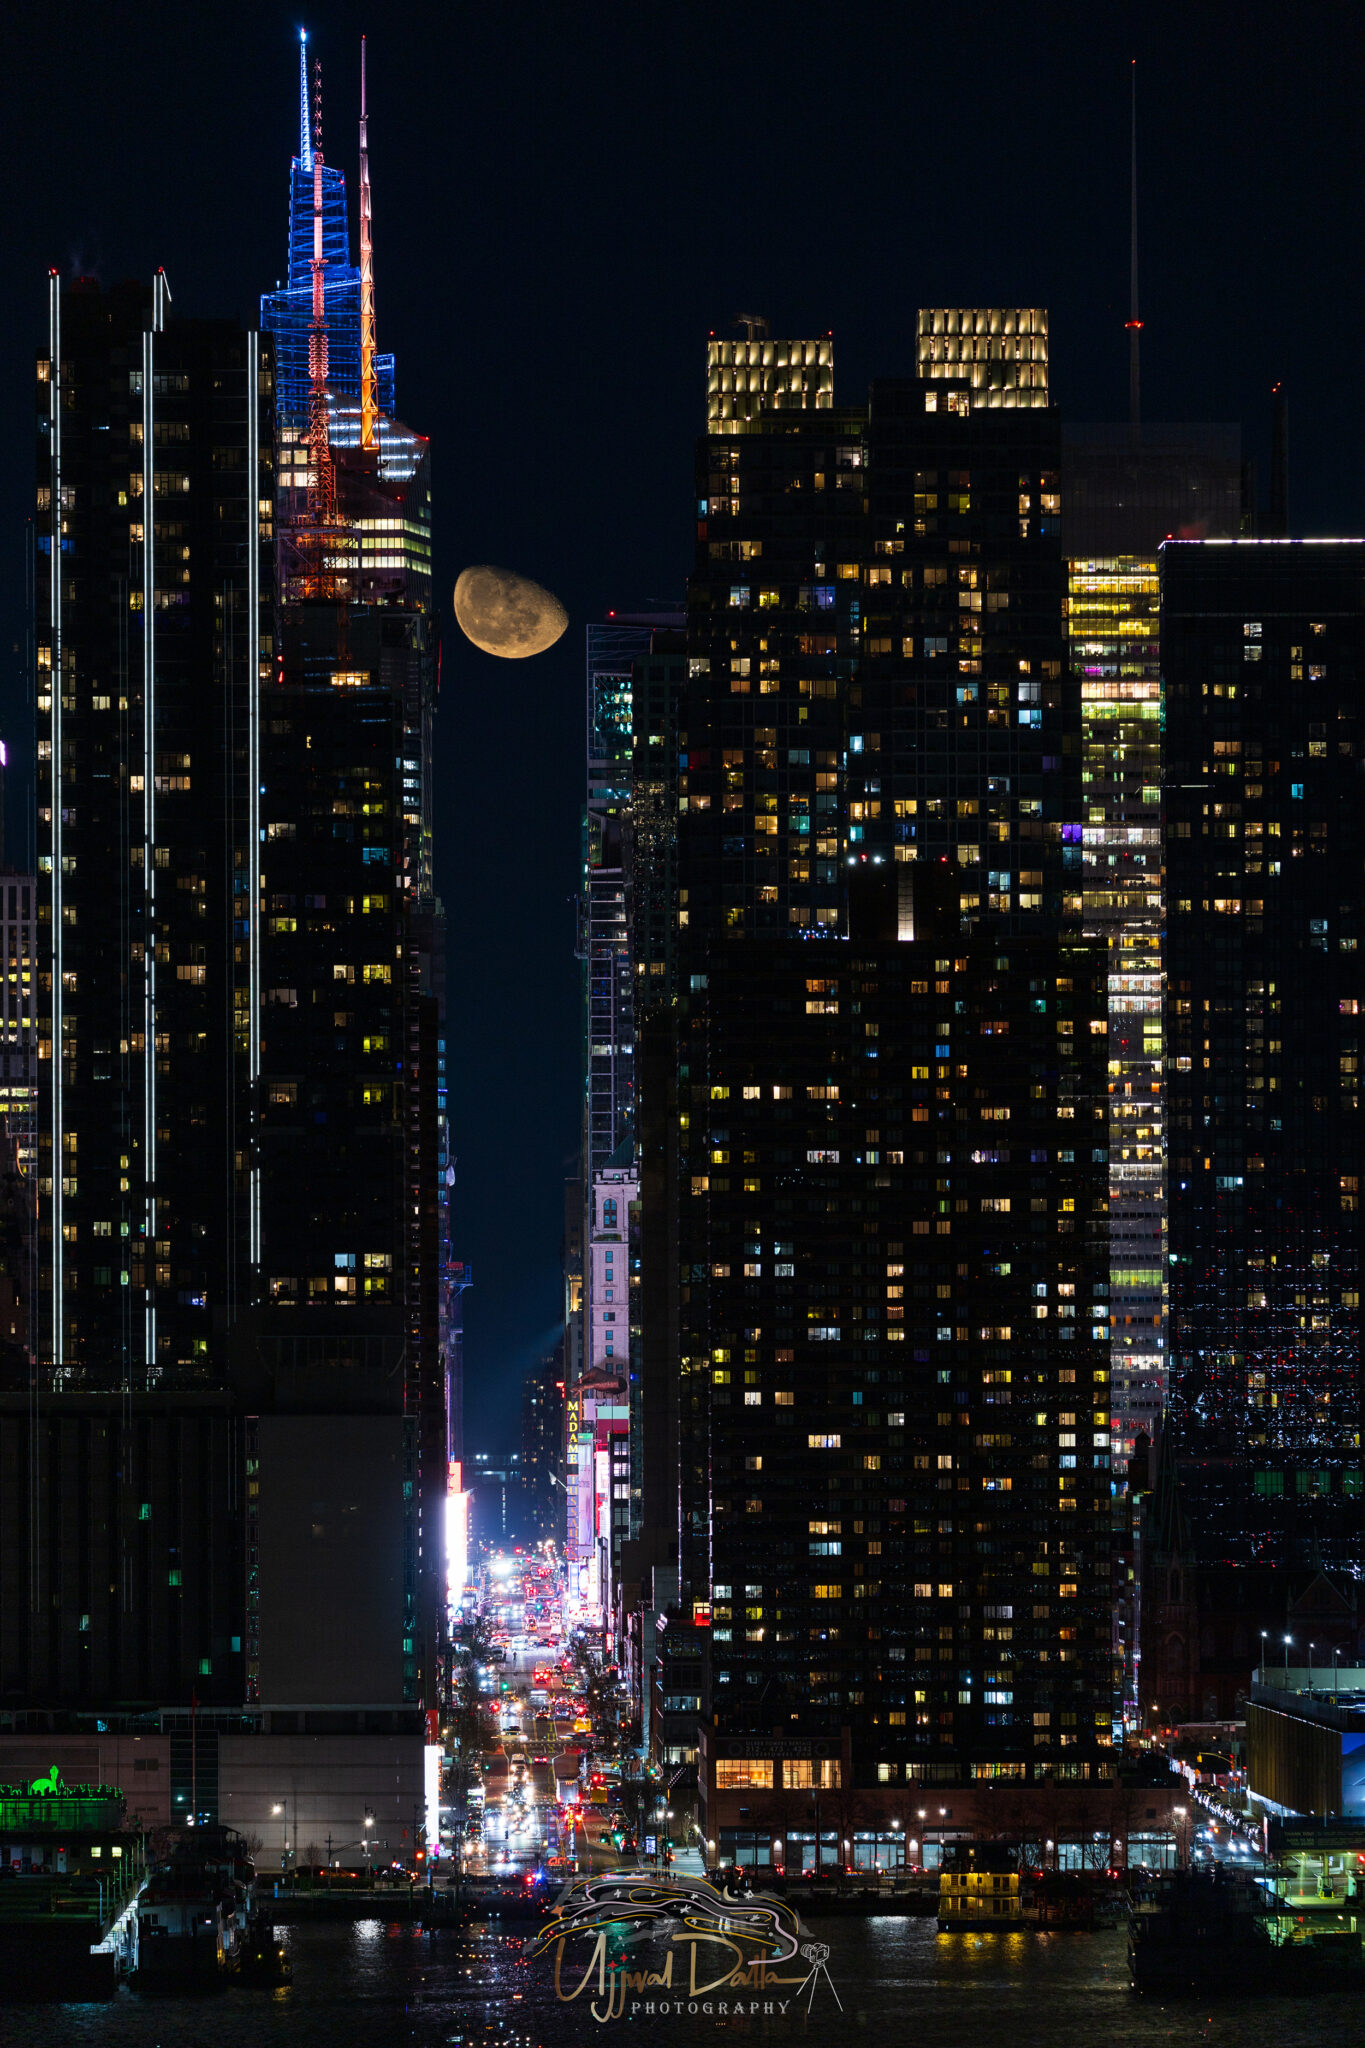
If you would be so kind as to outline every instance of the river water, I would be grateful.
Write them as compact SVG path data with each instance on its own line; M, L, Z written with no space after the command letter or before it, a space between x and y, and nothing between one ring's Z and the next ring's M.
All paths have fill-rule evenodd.
M1129 1989L1124 1931L1043 1935L1030 1932L938 1935L931 1919L821 1920L809 1932L829 1947L828 1978L796 1999L790 1985L745 1995L745 2003L788 2000L787 2012L719 2013L738 1993L713 1994L713 2010L640 2012L599 2023L589 2014L587 1994L572 2002L557 2000L552 1963L527 1958L528 1933L481 1928L428 1934L399 1924L308 1925L286 1931L296 1968L292 1985L275 1991L234 1989L208 1998L143 2000L123 1990L111 2005L0 2007L0 2035L7 2048L574 2048L623 2035L643 2046L740 2037L760 2044L884 2042L919 2048L1194 2048L1322 2048L1323 2042L1365 2042L1365 1995L1156 2004Z

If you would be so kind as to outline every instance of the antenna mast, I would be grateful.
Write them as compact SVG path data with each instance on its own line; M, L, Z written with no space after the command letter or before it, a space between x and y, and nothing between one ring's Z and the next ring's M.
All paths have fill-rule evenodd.
M359 145L360 297L362 447L369 449L375 445L378 407L375 365L375 331L371 208L369 171L366 85L366 39L362 34Z
M1136 132L1136 60L1132 59L1131 71L1130 241L1130 314L1126 326L1130 336L1129 370L1130 428L1135 439L1140 425L1140 333L1143 324L1139 316L1138 271L1137 137Z
M309 341L309 369L310 373L308 521L319 549L315 570L320 582L323 568L323 532L336 524L336 488L330 441L327 383L329 367L329 348L325 305L323 235L323 165L321 119L321 63L317 60L314 69L313 134L312 150L313 200L312 319Z
M304 170L311 173L313 168L306 44L307 40L307 30L300 30L300 162Z

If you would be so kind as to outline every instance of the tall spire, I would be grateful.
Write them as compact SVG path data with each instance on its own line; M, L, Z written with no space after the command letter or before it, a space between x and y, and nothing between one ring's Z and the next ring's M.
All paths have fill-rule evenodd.
M1130 239L1130 314L1126 324L1130 339L1129 383L1130 426L1135 436L1140 424L1140 333L1143 324L1139 316L1138 275L1138 236L1136 94L1136 60L1132 59L1131 71Z
M324 279L326 261L323 250L323 156L321 146L321 61L314 66L312 175L313 193L312 318L309 340L310 403L309 414L309 516L314 527L320 530L335 523L336 503L335 480L331 453L327 388L329 352Z
M374 447L378 412L375 361L375 331L371 207L368 149L366 80L366 39L362 34L361 55L361 89L359 137L360 302L362 446L367 449Z
M313 156L311 134L307 61L307 30L300 30L300 161L304 171L311 172L313 168Z

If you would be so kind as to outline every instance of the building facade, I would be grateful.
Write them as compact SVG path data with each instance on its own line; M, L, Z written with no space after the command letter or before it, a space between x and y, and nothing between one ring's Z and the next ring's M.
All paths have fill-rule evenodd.
M1169 543L1162 549L1162 654L1166 704L1167 1070L1169 1093L1171 1404L1186 1512L1196 1559L1322 1566L1352 1576L1360 1570L1359 1071L1359 915L1352 880L1360 868L1365 547L1356 542Z
M50 340L37 365L37 954L29 990L38 1069L34 1317L6 1298L0 1413L0 1696L40 1710L233 1712L411 1717L437 1700L444 1636L450 1423L443 919L431 885L430 743L437 671L430 589L430 457L425 439L375 414L372 294L364 293L355 432L328 381L328 250L345 205L318 159L311 163L309 385L304 461L279 466L272 343L229 322L175 320L162 272L147 289L50 282ZM2 905L21 940L26 914L16 883ZM22 1052L24 967L15 965L15 1014Z
M36 1162L38 1113L37 1028L37 877L8 870L0 873L0 1107L7 1134L7 1164L26 1181L33 1178Z
M1161 840L1162 734L1159 549L1167 537L1233 538L1245 531L1247 513L1239 431L1234 426L1071 425L1063 436L1063 531L1068 560L1067 633L1081 695L1083 892L1085 928L1105 940L1109 950L1111 1326L1115 1445L1120 1456L1132 1457L1139 1434L1157 1439L1165 1402L1166 1204L1162 946L1164 923Z
M679 1613L706 1638L698 1762L703 1830L725 1847L744 1768L789 1755L872 1806L921 1783L1098 1781L1112 1772L1105 991L1102 951L1081 935L1080 700L1066 658L1057 417L1046 399L1046 320L983 312L968 365L961 314L921 316L921 376L874 386L866 408L786 404L715 420L697 455L697 561L689 591L688 672L677 701L676 1002L672 1073L652 1084L676 1120L675 1167L642 1159L646 1233L653 1188L671 1189L676 1221ZM661 1312L645 1274L644 1357Z
M249 1021L258 936L252 915L261 676L273 658L272 375L268 345L231 323L172 320L161 274L148 289L50 282L49 342L38 363L37 591L38 851L35 1013L38 1066L34 1376L9 1377L0 1399L5 1527L0 1605L0 1687L8 1700L59 1706L241 1699L244 1679L242 1435L231 1391L232 1363L254 1307L250 1100L256 1040Z
M40 425L38 644L39 993L41 1358L107 1375L221 1365L228 1334L251 1298L252 1190L246 1117L255 1056L249 1018L256 939L250 916L261 678L272 657L272 426L269 358L253 335L227 324L170 321L161 277L149 292L52 285L50 348L39 364Z

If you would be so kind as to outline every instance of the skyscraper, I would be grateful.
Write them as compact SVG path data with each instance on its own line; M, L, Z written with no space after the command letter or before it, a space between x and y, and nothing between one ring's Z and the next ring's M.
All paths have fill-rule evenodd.
M1162 1019L1161 693L1158 549L1167 537L1237 537L1247 521L1239 430L1219 425L1071 425L1062 438L1063 531L1068 558L1067 633L1082 700L1084 922L1109 948L1111 1306L1114 1434L1118 1455L1130 1457L1139 1432L1155 1439L1165 1398L1166 1205Z
M277 367L276 410L282 445L289 445L307 429L310 391L309 336L312 320L315 155L322 150L320 66L316 59L310 74L306 31L300 33L300 149L290 166L288 259L286 280L261 298L261 329L273 336ZM330 384L337 401L360 410L362 395L361 332L361 269L352 263L345 172L338 164L322 166L323 252L326 261L325 298L330 345ZM374 370L378 407L388 419L395 415L393 353L374 353Z
M261 674L272 658L272 391L269 349L233 323L172 320L164 275L148 288L50 284L50 343L38 362L38 1313L34 1383L5 1393L4 1689L38 1702L240 1700L243 1668L239 1431L229 1367L253 1308L250 1094L254 1041L250 1020L257 937L252 915Z
M636 981L643 964L632 926L638 912L633 840L637 680L657 641L682 634L683 613L663 612L616 614L587 629L586 770L580 948L584 971L583 1246L581 1337L569 1383L575 1390L576 1435L566 1446L568 1554L579 1575L574 1589L594 1606L620 1606L622 1545L639 1535L641 1407L635 1319L630 1311L640 1288L638 1228L632 1241L631 1214L639 1192L636 1168ZM596 1477L599 1450L612 1468L598 1490Z
M649 646L649 623L614 619L587 628L587 788L584 818L582 921L581 945L586 987L586 1089L584 1136L584 1171L587 1184L624 1146L628 1157L634 1129L633 1035L633 963L627 930L624 834L631 789L632 728L631 721L632 661Z
M314 129L308 417L278 472L271 342L227 322L174 320L164 274L148 289L50 285L50 345L38 362L38 1358L31 1374L8 1346L0 1402L0 1692L36 1711L200 1713L226 1712L257 1731L374 1732L420 1743L419 1707L435 1702L442 1649L449 1421L441 1265L448 1238L441 910L431 890L430 734L435 692L428 444L377 413L371 263L364 265L357 408L340 408L330 387L324 170Z
M1239 431L1234 427L1143 425L1134 419L1125 425L1073 425L1064 430L1062 474L1069 650L1081 697L1083 901L1084 926L1108 948L1111 1427L1116 1462L1130 1460L1142 1436L1156 1444L1166 1397L1167 1214L1165 1064L1162 1020L1164 905L1161 844L1162 710L1158 549L1169 534L1236 536L1246 521ZM1143 1566L1137 1499L1128 1493L1114 1504L1121 1537L1115 1552L1115 1639L1130 1713L1137 1706ZM1131 324L1133 383L1136 390L1137 328Z
M1198 1561L1318 1565L1354 1574L1360 1571L1361 1375L1359 1296L1359 909L1353 882L1362 855L1359 794L1365 661L1365 547L1356 542L1173 543L1162 549L1162 654L1166 691L1167 1030L1170 1131L1171 1409L1184 1508Z
M37 941L37 888L35 876L0 869L0 1107L6 1131L9 1162L17 1172L31 1181L36 1169L38 1097L36 1004L38 988Z
M249 1583L249 1696L280 1707L323 1697L340 1706L434 1702L445 1611L450 1406L442 1311L447 1159L442 1143L442 919L431 888L430 740L437 677L430 586L430 474L426 440L366 407L374 373L372 291L362 277L358 407L338 404L328 294L327 195L315 82L309 391L306 426L286 447L279 492L280 647L265 702L261 819L261 1360L267 1379L248 1442L257 1477L249 1535L261 1569ZM362 87L361 186L369 190Z
M764 1863L778 1820L795 1859L856 1799L889 1828L895 1784L1099 1781L1110 1774L1109 1515L1103 960L1080 932L1079 715L1065 660L1058 426L1047 399L1044 314L922 314L920 376L874 386L866 409L781 399L717 421L697 452L698 553L689 595L688 670L677 710L677 998L672 1087L676 1122L681 1620L710 1631L698 1758L706 1833ZM806 362L805 343L770 343L775 360Z
M55 1363L114 1371L193 1366L217 1355L248 1293L250 1187L239 1113L250 1053L233 1035L233 1008L247 1003L251 968L249 920L236 927L253 860L251 780L261 662L270 658L271 435L268 364L253 337L227 324L169 322L166 281L158 274L151 295L52 286L53 338L42 376L58 380L41 493L54 553L42 551L39 602L50 637L39 642L39 820L40 917L53 949L38 1033L45 1088L39 1193L52 1204L39 1227L47 1306L40 1351ZM65 556L75 574L55 575L58 529Z

